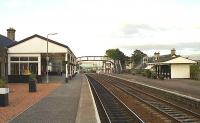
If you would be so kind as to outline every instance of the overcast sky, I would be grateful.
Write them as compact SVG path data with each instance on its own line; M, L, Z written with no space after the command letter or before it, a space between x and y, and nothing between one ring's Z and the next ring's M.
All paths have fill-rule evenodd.
M196 54L200 53L200 0L0 0L0 33L6 36L6 29L12 27L16 29L16 40L21 40L34 34L38 34L46 37L47 34L56 32L59 35L51 36L50 38L64 44L68 45L77 56L94 55L104 55L107 48L120 48L125 54L130 56L135 49L139 49L150 55L155 51L159 51L164 54L169 53L171 48L176 48L178 53L183 55L186 54Z

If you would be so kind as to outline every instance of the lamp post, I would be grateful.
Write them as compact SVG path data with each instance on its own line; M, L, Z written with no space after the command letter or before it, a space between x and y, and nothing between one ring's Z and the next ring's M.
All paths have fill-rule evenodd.
M49 58L48 55L48 36L51 35L56 35L58 33L50 33L48 34L47 35L47 53L46 57L47 63L46 69L47 73L47 79L46 77L47 81L46 79L47 83L49 82L48 71Z

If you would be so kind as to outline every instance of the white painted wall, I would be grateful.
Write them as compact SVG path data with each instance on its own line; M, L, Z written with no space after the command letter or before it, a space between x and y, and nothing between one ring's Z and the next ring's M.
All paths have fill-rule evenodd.
M190 78L190 64L172 64L171 67L171 78Z
M8 53L46 53L47 51L47 41L37 37L35 37L31 39L22 43L16 45L12 47L8 48ZM66 48L53 43L49 42L48 43L48 49L49 53L65 53L69 50Z

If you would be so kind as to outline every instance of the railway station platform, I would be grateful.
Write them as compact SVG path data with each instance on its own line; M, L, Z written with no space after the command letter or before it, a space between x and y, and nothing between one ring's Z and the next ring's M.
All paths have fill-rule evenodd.
M161 89L169 91L173 93L174 93L185 96L185 97L192 98L198 100L200 100L200 92L199 87L200 89L200 82L196 80L186 79L167 79L163 80L155 79L149 79L149 78L138 75L124 74L109 74L109 75L124 79L134 82L140 83L145 85L150 86Z
M27 109L27 110L20 114L9 122L12 123L47 123L45 122L57 123L99 123L100 121L95 102L94 101L89 84L86 77L82 74L79 74L67 83L63 83L63 85L47 96L34 105Z

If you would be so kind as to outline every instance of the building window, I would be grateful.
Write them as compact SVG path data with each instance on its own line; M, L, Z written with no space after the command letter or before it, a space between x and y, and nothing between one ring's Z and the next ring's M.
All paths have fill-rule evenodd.
M29 57L29 61L38 61L38 57Z
M14 75L19 75L19 63L11 63L11 74Z
M11 61L19 61L19 57L11 57Z
M29 72L28 63L20 63L20 75L27 75Z
M29 69L31 73L36 74L38 73L38 63L29 63Z
M28 57L20 57L20 61L28 61Z
M26 75L30 72L34 74L38 74L38 57L11 57L10 60L11 60L10 67L11 68L10 71L11 75Z

